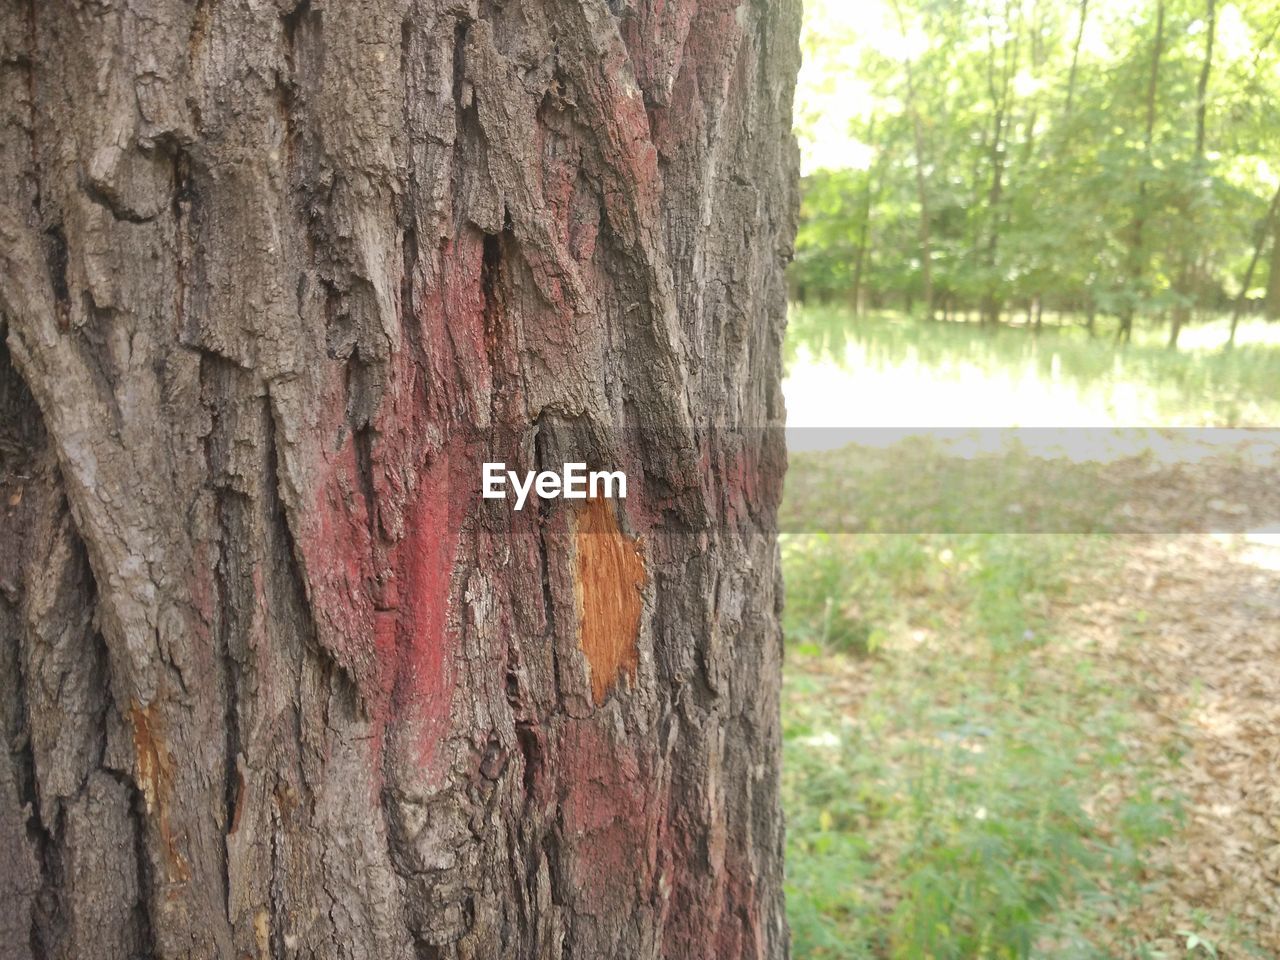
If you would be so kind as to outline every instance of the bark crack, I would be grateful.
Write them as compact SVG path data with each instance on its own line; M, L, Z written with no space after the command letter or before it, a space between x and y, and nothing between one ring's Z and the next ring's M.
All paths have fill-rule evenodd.
M44 904L53 895L55 874L52 860L56 845L53 830L42 819L39 801L35 754L31 736L30 706L25 693L29 679L23 663L19 643L13 643L13 663L7 665L17 681L15 688L15 713L18 719L18 728L8 747L15 760L15 771L19 803L25 808L27 836L35 848L36 859L39 865L41 889L35 902ZM39 937L41 909L32 910L32 946L44 938ZM43 956L43 945L36 953L37 957Z
M189 336L186 328L188 277L190 249L188 226L194 195L190 171L190 158L185 150L179 149L174 153L173 166L174 191L171 206L174 223L175 277L174 307L176 322L175 326L180 339Z
M454 35L452 89L452 98L459 113L467 108L463 103L465 79L465 52L467 37L470 21L460 16L455 24Z
M228 498L236 494L222 487L216 491L214 509L218 556L214 574L216 601L218 605L216 642L222 669L222 681L225 691L224 718L224 836L222 864L224 903L228 923L233 923L232 907L230 837L236 833L239 823L244 780L240 765L241 742L239 696L242 668L231 646L233 627L228 612L235 609L232 603L230 585L233 561L229 531Z
M268 894L270 903L269 920L269 929L274 957L286 957L283 923L279 922L282 913L283 877L280 860L280 841L283 828L281 811L276 807L272 813L272 827L270 839L270 866L271 874L268 886Z
M156 886L147 852L145 827L146 809L145 795L134 777L127 771L104 765L101 771L126 790L129 797L128 812L133 831L133 849L138 889L138 897L133 909L139 943L145 951L137 960L151 960L155 955L155 941L153 931L151 908L156 892Z
M304 643L320 657L328 675L338 679L340 686L334 694L345 694L353 705L365 706L358 678L352 670L340 662L332 651L321 642L320 633L309 597L301 551L296 540L290 509L281 491L282 452L277 439L279 412L269 390L263 399L266 406L264 461L268 470L264 485L264 511L270 522L276 525L281 537L286 562L284 573L291 587L296 607L302 617L301 632Z
M68 322L70 303L68 280L69 250L65 233L61 223L55 223L44 231L44 252L56 305L59 321L65 329Z
M37 97L36 68L38 60L38 42L37 11L40 0L29 0L27 5L28 51L27 61L28 113L28 134L30 142L30 174L33 184L33 205L38 216L41 212L42 202L38 140L36 131L39 112L37 106Z
M287 60L292 73L295 68L294 57L296 49L296 37L298 28L304 18L312 13L312 0L300 0L289 10L281 15Z
M194 61L205 41L208 35L211 24L215 0L194 0L194 9L192 13L191 26L187 45L188 61Z
M546 538L551 515L551 502L539 501L538 549L539 553L539 572L545 618L544 639L550 646L552 661L552 691L554 704L560 705L563 699L560 684L560 664L558 651L555 603L551 579L551 557ZM541 419L535 425L538 430L534 442L535 470L544 470L547 457L545 447L546 443L541 432Z
M144 214L130 208L122 199L100 185L88 179L83 179L78 185L82 193L93 203L107 210L111 217L118 222L125 222L135 224L142 224L154 222L160 214Z
M0 581L0 611L15 626L11 634L0 633L0 668L11 681L3 686L12 690L13 705L0 716L6 721L1 762L11 764L18 808L39 874L39 887L31 902L30 949L36 958L46 957L43 933L54 910L55 883L52 859L55 848L54 830L46 823L41 811L31 708L27 693L30 680L24 657L24 577L19 569L13 579ZM28 386L12 362L4 335L6 323L0 312L0 491L9 497L9 484L21 480L20 492L37 472L39 452L44 447L38 408ZM0 532L15 549L23 546L26 521L0 513Z

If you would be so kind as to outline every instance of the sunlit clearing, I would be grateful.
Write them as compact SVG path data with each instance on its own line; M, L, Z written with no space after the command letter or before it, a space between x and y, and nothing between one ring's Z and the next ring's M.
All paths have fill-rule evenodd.
M941 367L928 365L912 352L903 363L883 366L868 349L857 343L850 343L843 363L817 358L802 351L784 383L789 427L987 428L1061 426L1087 427L1159 425L1160 415L1138 385L1118 379L1083 390L1066 380L1041 376L1032 364L998 370L958 358Z

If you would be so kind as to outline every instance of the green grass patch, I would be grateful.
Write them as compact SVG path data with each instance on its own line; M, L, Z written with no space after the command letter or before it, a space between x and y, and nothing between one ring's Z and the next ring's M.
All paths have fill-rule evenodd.
M835 450L793 452L780 521L783 530L888 533L915 532L959 532L992 533L1053 532L1094 533L1112 531L1128 490L1114 480L1110 468L1102 462L1074 462L1059 456L1050 458L1030 451L1011 433L997 452L960 453L942 437L912 435L888 447L853 446Z
M1078 537L1011 535L794 535L784 538L783 555L789 590L787 622L791 658L786 683L784 798L789 817L788 900L796 956L803 958L1103 957L1091 934L1107 915L1142 894L1142 850L1174 829L1177 798L1140 785L1162 781L1128 745L1131 694L1101 670L1087 648L1053 634L1052 606L1068 599L1068 570L1098 560L1095 544Z

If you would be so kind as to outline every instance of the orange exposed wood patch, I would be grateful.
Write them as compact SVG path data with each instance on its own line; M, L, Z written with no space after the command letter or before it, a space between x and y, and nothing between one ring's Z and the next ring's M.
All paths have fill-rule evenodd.
M625 672L634 677L638 662L637 643L642 607L642 590L646 581L646 571L637 540L627 536L620 530L610 501L598 498L586 501L578 513L576 525L576 586L579 620L579 641L590 667L590 678L594 702L601 705L620 673Z
M167 853L170 882L185 883L190 879L189 867L179 851L170 826L168 806L172 781L172 758L155 728L154 704L142 709L135 701L130 707L139 783L144 796L148 815L156 817L158 828Z

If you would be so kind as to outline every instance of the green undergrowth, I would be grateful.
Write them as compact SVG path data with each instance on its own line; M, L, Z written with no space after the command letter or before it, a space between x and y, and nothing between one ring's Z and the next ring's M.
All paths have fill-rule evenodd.
M782 538L788 588L784 795L788 816L788 907L797 958L1103 957L1095 931L1144 892L1143 851L1174 829L1179 815L1176 795L1156 789L1155 762L1130 749L1132 693L1104 670L1080 638L1058 635L1054 610L1071 599L1070 570L1104 562L1101 545L1084 537L1036 535L792 535Z
M998 451L970 454L955 449L941 438L925 435L910 436L889 447L850 446L843 449L793 452L787 478L787 492L780 519L782 530L887 533L946 531L984 533L1060 532L1095 533L1123 529L1127 516L1118 513L1131 491L1113 477L1113 472L1104 462L1077 462L1027 449L1014 435L1008 433ZM896 546L883 548L891 553L910 550Z

